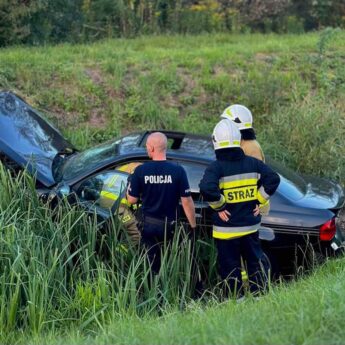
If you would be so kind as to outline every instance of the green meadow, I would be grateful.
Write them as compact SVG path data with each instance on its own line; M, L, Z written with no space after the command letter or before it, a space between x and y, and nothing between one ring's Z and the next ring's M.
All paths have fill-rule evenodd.
M195 36L157 36L103 41L86 45L65 45L38 47L13 47L0 50L0 89L14 91L48 118L77 148L82 149L122 134L143 129L167 129L209 134L224 108L231 103L245 104L252 110L258 139L266 153L299 172L332 178L345 186L345 31L327 29L321 32L299 35L234 35L218 34ZM14 178L0 166L0 343L9 344L177 344L340 344L344 343L344 319L345 260L341 258L329 260L321 267L302 275L295 281L272 284L268 295L256 302L249 298L241 304L220 299L215 268L215 254L211 241L198 241L199 250L209 255L209 290L198 302L192 299L193 282L191 278L190 241L182 233L163 260L163 268L158 276L152 278L143 254L130 247L114 219L113 234L97 234L97 226L78 209L65 205L54 211L45 208L35 197L34 182L26 173Z
M254 113L254 124L260 141L267 153L302 172L334 177L344 182L345 173L343 137L345 133L345 69L344 65L345 45L345 31L327 29L319 33L299 35L229 35L221 34L197 36L169 36L143 37L130 40L121 39L105 41L89 45L64 45L33 48L9 48L0 50L0 88L15 91L46 114L79 149L126 132L141 129L174 129L209 134L222 111L230 103L246 104Z

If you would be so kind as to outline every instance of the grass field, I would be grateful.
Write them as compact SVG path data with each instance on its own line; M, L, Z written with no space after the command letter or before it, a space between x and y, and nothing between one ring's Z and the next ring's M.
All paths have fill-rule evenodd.
M29 48L17 47L0 50L0 88L14 91L43 112L80 149L133 130L163 128L209 134L223 109L230 103L244 103L252 110L258 137L267 154L304 173L331 177L345 185L345 32L327 29L323 32L303 35L211 35L195 36L144 37L131 40L112 40L89 45ZM343 299L345 267L345 259L331 260L325 267L298 281L271 287L269 295L257 302L250 300L238 305L231 301L222 303L216 298L217 289L213 290L200 302L192 302L189 257L190 244L185 240L183 248L175 246L170 256L165 258L164 269L154 281L149 282L149 272L143 256L134 251L124 252L115 239L104 244L105 249L117 254L105 262L96 253L95 225L78 210L65 208L54 215L36 201L32 179L24 175L12 180L0 166L0 343L66 344L110 343L119 344L229 344L285 344L344 343L342 320L345 315ZM214 265L209 273L216 280Z
M57 341L53 338L49 339L49 343L56 344L203 344L338 344L344 344L345 332L343 325L343 321L345 306L343 296L345 285L345 263L343 259L330 262L324 267L316 271L309 277L288 285L276 286L269 295L259 301L247 300L241 304L230 301L220 304L212 301L205 305L196 303L190 304L184 313L174 310L159 318L120 318L109 326L105 327L95 339L90 337L80 339L80 335L76 333L71 335L67 338Z
M294 36L261 35L222 35L151 37L144 37L131 40L112 40L90 45L62 45L54 47L26 48L8 48L0 51L0 88L14 90L31 103L47 113L61 130L80 148L133 130L159 128L191 131L195 133L209 133L222 110L230 103L243 103L253 111L255 124L259 139L266 152L303 172L333 177L345 181L345 150L342 139L345 133L345 66L344 31L326 30L320 33Z

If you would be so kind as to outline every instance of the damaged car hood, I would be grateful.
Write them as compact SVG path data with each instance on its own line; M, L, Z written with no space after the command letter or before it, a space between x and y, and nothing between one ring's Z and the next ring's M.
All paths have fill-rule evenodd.
M27 168L30 172L35 174L38 181L47 187L52 186L55 182L53 168L54 160L58 157L73 153L75 150L73 146L63 138L59 131L49 124L37 111L32 108L19 97L11 92L0 92L0 151L19 165Z

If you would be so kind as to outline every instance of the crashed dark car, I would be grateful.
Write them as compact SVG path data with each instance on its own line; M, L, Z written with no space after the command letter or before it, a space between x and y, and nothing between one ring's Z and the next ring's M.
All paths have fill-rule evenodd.
M36 176L38 193L43 197L48 198L52 195L68 196L73 194L78 202L89 212L96 212L101 221L108 221L113 215L110 209L101 204L97 199L88 197L89 193L85 193L85 186L96 188L100 188L105 180L111 178L115 181L112 186L114 194L123 193L129 174L128 166L134 166L148 160L145 148L145 143L150 131L129 134L81 152L77 151L68 141L35 110L19 97L9 92L0 92L0 160L12 169L26 168ZM280 175L281 181L277 191L271 199L271 209L269 215L263 217L259 233L263 248L271 263L272 270L279 273L290 272L294 266L307 258L310 253L316 256L333 255L342 251L345 237L337 223L337 214L344 203L344 191L340 185L330 180L299 175L267 157L267 163ZM211 232L211 211L200 195L198 185L208 164L215 158L211 137L178 132L164 131L168 138L168 148L167 159L177 162L185 168L190 182L192 194L195 203L199 226L205 230ZM100 195L100 190L95 190L95 195Z

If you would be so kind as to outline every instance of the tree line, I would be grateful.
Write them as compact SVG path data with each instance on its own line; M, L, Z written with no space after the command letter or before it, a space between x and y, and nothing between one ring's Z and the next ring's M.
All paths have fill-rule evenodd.
M297 33L319 29L326 26L345 27L345 2L341 0L0 0L0 46L6 46L16 44L40 45L50 43L70 42L74 43L95 41L102 38L123 37L133 37L143 34L162 34L166 33L193 34L207 32L258 32Z

